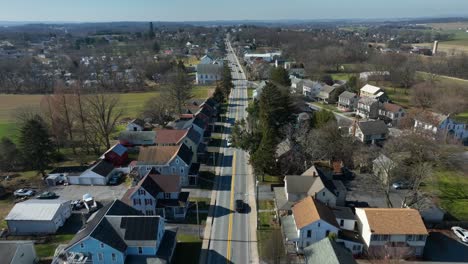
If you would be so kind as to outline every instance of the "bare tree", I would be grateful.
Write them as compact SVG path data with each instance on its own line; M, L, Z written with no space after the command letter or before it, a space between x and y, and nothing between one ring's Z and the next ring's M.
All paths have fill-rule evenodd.
M64 84L58 84L55 89L54 94L50 97L53 104L54 111L57 116L56 121L61 123L60 127L63 127L68 135L69 142L74 154L76 154L76 151L74 139L74 125L72 113L74 98L74 94L66 94L64 90Z
M89 125L93 133L99 138L100 142L104 145L109 149L111 146L110 141L110 137L116 126L118 120L122 117L123 113L123 108L121 107L119 97L115 95L109 94L101 94L96 94L88 95L86 99L88 110L88 119Z
M412 87L411 92L411 100L412 104L418 107L425 109L432 107L437 100L437 94L435 86L430 82L424 82L416 84Z
M162 96L168 100L174 107L177 114L181 114L183 107L187 101L192 97L191 90L192 90L192 86L184 70L177 67L174 72L171 73L168 77L168 85L164 90Z
M157 97L150 98L145 104L142 114L145 119L150 118L152 122L157 124L164 125L173 119L173 113L169 102L160 96L155 96Z

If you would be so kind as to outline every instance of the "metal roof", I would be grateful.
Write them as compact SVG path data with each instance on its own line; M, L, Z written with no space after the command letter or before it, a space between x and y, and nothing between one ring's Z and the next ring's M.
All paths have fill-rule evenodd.
M67 200L41 200L33 199L27 201L16 204L5 219L6 220L24 220L45 221L52 220L59 210L63 204L68 204L71 202Z

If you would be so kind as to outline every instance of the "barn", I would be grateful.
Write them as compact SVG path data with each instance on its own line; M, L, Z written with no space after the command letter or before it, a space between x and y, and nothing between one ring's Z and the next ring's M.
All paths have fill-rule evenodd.
M127 148L120 144L117 144L104 153L104 159L110 162L115 166L121 166L127 161L128 157L128 153Z
M13 235L27 235L50 234L54 234L65 222L71 216L71 205L69 200L44 200L32 199L16 204L5 219L6 220L9 232Z

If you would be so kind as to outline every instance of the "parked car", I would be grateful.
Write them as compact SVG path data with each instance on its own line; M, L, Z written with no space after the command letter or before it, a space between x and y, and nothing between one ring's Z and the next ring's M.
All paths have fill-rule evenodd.
M44 192L40 194L37 198L38 199L54 199L58 197L58 195L56 193L52 192Z
M467 243L468 243L468 230L462 228L457 226L455 226L450 229L455 233L456 236L460 238L462 242Z
M394 183L393 182L392 187L397 190L402 189L410 189L411 187L410 183L409 183L405 181L399 181Z
M19 197L30 197L34 195L35 195L35 191L30 189L19 189L14 192L14 196Z
M117 172L116 174L112 175L108 182L109 185L118 185L120 182L123 175L123 173L121 172Z
M235 201L236 207L236 211L240 213L244 211L244 201L240 199L239 199Z
M84 206L84 204L82 200L75 200L71 202L72 210L79 210L83 208Z

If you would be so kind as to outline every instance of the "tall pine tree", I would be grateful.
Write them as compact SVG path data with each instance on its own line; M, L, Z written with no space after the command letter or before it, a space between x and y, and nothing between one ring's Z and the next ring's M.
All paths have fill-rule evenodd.
M54 147L52 142L50 139L50 135L47 130L42 119L38 116L27 121L23 125L20 130L19 144L22 155L27 166L31 169L36 170L41 173L43 177L46 175L45 172L49 165L52 161L52 157L54 153Z
M155 38L155 34L153 24L153 22L150 22L149 25L148 37L151 39L154 39Z

